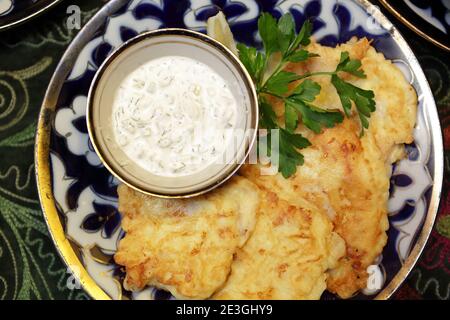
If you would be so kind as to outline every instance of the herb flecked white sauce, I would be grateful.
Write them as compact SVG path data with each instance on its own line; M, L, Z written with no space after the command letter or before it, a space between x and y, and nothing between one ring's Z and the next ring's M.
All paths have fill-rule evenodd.
M129 74L121 83L115 97L113 107L113 129L116 141L128 157L140 166L153 174L163 176L181 176L195 173L211 164L220 157L231 140L237 121L237 102L227 82L208 65L190 58L178 56L169 56L150 61Z

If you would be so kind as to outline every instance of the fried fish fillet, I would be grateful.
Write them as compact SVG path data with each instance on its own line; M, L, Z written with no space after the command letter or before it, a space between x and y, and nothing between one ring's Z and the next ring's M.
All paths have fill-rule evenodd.
M303 151L305 163L292 178L286 179L280 175L272 176L261 176L258 166L246 166L241 173L257 184L273 190L281 198L294 205L305 200L319 208L319 212L328 216L335 226L335 231L346 240L347 247L347 254L330 274L328 281L328 288L342 297L346 298L352 295L357 290L366 286L366 269L380 253L386 242L387 237L385 232L388 228L387 209L390 169L381 158L381 153L375 145L369 142L372 138L367 134L360 141L359 136L359 124L353 120L346 120L344 123L313 138L311 147Z
M126 268L125 287L131 290L140 290L147 285L167 289L178 299L206 299L224 284L229 274L234 255L237 249L243 246L254 228L259 202L259 190L253 183L241 177L235 177L224 186L206 195L190 199L161 199L142 194L122 185L118 187L119 199L119 209L123 214L122 226L126 233L125 237L121 240L114 260Z
M305 162L293 177L286 179L279 174L272 176L261 176L259 166L247 165L240 172L257 184L273 191L282 199L294 205L299 201L307 200L329 216L334 225L336 231L346 242L347 252L336 267L329 272L328 289L344 298L350 297L358 290L367 286L367 268L381 252L387 241L386 231L388 228L387 207L389 184L392 163L402 158L404 154L404 143L412 143L417 107L417 95L399 69L374 49L366 39L352 40L336 48L324 47L316 43L312 43L309 50L320 55L307 63L291 64L287 70L299 73L334 70L339 61L341 51L348 51L351 57L360 59L367 78L361 79L345 74L346 80L360 87L374 91L377 109L372 115L369 128L361 139L359 121L355 115L341 124L318 135L313 134L304 127L300 127L298 131L310 139L312 146L301 151L305 158ZM312 79L321 84L322 90L315 103L323 108L337 109L341 107L338 96L328 76L319 76ZM272 101L275 105L275 110L281 121L284 110L282 104Z
M316 211L307 203L300 205L292 205L283 200L279 199L275 193L262 189L260 211L254 232L244 247L237 251L229 278L223 288L214 295L212 299L319 299L326 287L326 271L330 268L336 266L337 262L345 253L345 243L336 233L332 232L332 224L324 214Z

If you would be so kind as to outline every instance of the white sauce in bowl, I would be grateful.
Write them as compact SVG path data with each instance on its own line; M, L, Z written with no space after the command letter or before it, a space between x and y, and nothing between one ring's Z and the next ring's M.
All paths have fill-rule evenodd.
M228 83L208 65L190 58L178 56L168 56L152 60L127 75L120 85L113 104L113 131L117 142L127 156L141 167L155 175L166 176L183 176L198 172L222 157L225 150L232 139L237 123L237 103Z

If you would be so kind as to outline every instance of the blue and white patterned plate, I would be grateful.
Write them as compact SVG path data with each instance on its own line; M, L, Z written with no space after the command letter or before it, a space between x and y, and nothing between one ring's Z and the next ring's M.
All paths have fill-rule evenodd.
M450 51L450 0L435 0L431 1L427 0L402 0L398 1L388 0L380 0L381 3L393 14L408 27L421 36L431 42L446 50Z
M32 18L49 9L62 0L0 0L0 31L20 24Z
M117 182L101 164L90 143L86 127L85 114L88 89L96 71L108 55L125 41L144 31L164 27L182 27L204 32L206 20L220 9L226 14L237 41L256 46L261 45L257 36L257 19L262 11L267 11L278 17L288 11L292 13L299 27L308 17L314 21L314 35L322 44L334 46L355 36L373 38L373 45L401 68L407 78L417 91L419 98L419 109L414 143L407 147L408 157L393 168L389 206L390 218L389 241L376 265L383 277L383 288L378 292L366 290L354 298L361 299L388 298L407 276L421 252L431 230L436 213L442 184L443 166L442 140L436 108L428 83L416 59L405 41L387 19L374 7L364 0L278 0L190 0L112 0L84 27L65 54L52 79L46 95L40 116L36 146L36 173L43 210L51 233L63 258L88 293L95 298L169 299L171 294L150 288L138 293L127 292L122 288L123 270L115 264L112 257L123 234L120 225L120 215L117 209ZM325 299L336 298L330 294L324 294Z

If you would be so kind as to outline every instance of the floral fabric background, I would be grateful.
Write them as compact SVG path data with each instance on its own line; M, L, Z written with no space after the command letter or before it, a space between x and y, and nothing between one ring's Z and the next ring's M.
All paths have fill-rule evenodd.
M72 288L68 273L53 244L43 218L39 203L34 176L34 142L36 125L39 111L44 94L51 76L67 46L76 34L77 30L68 30L66 26L67 7L72 4L77 4L82 10L81 21L83 25L105 2L101 0L80 0L78 1L65 1L46 14L18 28L0 34L0 299L86 299L90 298L81 290ZM425 250L419 262L405 283L395 295L393 299L439 299L450 300L450 201L449 197L450 181L447 177L450 170L450 54L433 46L407 29L401 26L395 19L385 12L398 27L408 41L418 57L431 85L438 107L445 140L445 172L446 176L438 220Z

